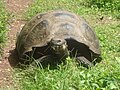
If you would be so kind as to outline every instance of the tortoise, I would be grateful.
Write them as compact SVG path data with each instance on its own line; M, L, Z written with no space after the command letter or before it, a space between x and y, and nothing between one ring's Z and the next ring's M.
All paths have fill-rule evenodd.
M99 58L101 53L100 50L99 41L95 33L90 26L86 20L72 12L64 10L52 10L54 11L49 11L44 13L40 13L35 16L29 21L25 24L18 36L17 39L16 44L16 48L19 58L24 58L24 56L29 55L27 56L32 56L36 59L40 60L45 57L50 56L51 58L55 58L60 60L61 58L65 58L69 56L71 57L75 57L77 61L81 64L88 66L93 66L94 64L93 62L98 60L99 62L98 58Z

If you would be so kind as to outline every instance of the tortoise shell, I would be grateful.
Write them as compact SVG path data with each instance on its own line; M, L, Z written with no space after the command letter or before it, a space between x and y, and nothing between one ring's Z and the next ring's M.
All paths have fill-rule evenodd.
M34 47L42 47L47 46L49 42L50 42L52 38L62 38L66 40L68 40L68 48L69 46L69 45L74 44L68 49L75 48L74 45L76 43L71 43L74 41L78 43L78 45L84 44L84 45L88 47L90 51L97 55L100 55L100 51L99 42L97 37L93 30L91 28L89 24L81 17L80 16L68 11L62 10L54 10L56 11L51 11L44 13L42 13L38 14L25 24L18 36L17 38L16 47L19 57L21 57L26 53L32 51ZM42 53L44 51L38 51Z

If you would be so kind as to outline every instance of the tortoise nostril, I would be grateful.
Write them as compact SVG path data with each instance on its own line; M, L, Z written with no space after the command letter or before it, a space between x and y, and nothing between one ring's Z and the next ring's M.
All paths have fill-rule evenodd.
M65 42L66 41L61 39L56 38L52 39L52 42L50 42L54 45L59 45L59 46L64 44Z
M58 45L62 45L63 41L62 43L62 40L58 39L56 41L55 39L55 44Z
M58 43L59 43L62 41L60 40L55 41Z

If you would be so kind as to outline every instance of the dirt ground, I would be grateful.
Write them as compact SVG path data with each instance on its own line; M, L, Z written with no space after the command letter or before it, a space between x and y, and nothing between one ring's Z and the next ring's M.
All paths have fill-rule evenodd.
M0 88L5 87L9 88L10 87L14 85L13 79L12 77L12 73L11 73L13 69L13 65L15 64L15 60L12 60L16 57L14 56L15 54L12 55L13 51L14 53L15 45L16 35L18 31L20 31L22 26L25 24L25 21L22 21L19 16L22 15L22 14L30 4L31 4L32 0L4 0L5 4L6 4L6 8L10 14L12 14L15 16L11 19L10 19L8 27L9 30L8 35L8 40L6 44L6 48L5 46L3 53L4 52L1 60L0 61Z

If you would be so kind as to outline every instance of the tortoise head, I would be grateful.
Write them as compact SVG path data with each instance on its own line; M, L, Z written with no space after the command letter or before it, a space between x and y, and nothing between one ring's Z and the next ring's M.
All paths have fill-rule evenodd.
M66 40L58 38L53 38L51 41L51 47L54 54L61 56L66 56L67 55L68 57L68 51L67 44Z

